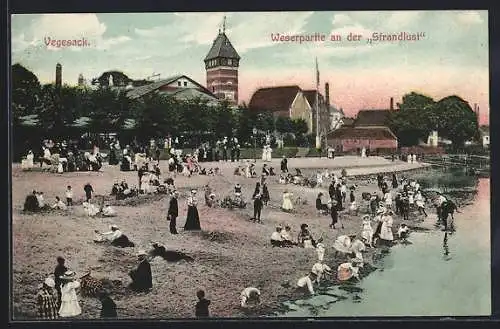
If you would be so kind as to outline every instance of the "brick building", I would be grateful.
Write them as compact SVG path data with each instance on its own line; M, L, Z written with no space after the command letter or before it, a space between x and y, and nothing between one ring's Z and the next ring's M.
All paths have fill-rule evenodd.
M225 33L225 22L222 32L220 30L204 60L206 72L206 87L220 99L224 99L233 105L238 105L238 72L240 57L231 43Z
M398 147L398 142L396 137L388 127L342 127L329 133L327 137L328 145L334 148L338 152L359 153L363 147L370 151L371 154L382 152L382 153L395 151Z
M393 110L393 99L390 98L390 109L384 109L360 110L353 121L344 118L344 125L340 128L329 133L327 137L327 142L329 146L334 147L337 152L360 152L363 147L369 150L372 154L381 152L385 153L397 151L398 145L398 139L388 126L390 115Z

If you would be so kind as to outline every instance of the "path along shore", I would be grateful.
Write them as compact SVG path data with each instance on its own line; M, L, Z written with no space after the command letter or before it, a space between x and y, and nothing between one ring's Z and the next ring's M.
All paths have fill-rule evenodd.
M66 213L28 215L21 212L25 196L33 190L43 191L48 202L52 202L57 195L62 197L67 185L72 185L76 201L84 198L83 187L89 181L98 195L109 195L114 179L126 179L129 184L137 184L137 172L120 172L118 166L104 166L100 172L52 174L45 172L23 172L17 163L12 167L13 237L13 298L15 319L32 319L36 313L34 298L37 286L56 266L55 257L63 255L72 269L81 274L91 269L94 277L118 281L112 296L119 308L118 318L193 318L197 290L203 289L211 301L210 312L212 317L233 317L265 315L281 309L281 302L295 298L295 281L310 271L317 258L315 249L297 248L271 248L269 239L276 226L287 224L292 227L292 236L297 236L301 223L307 223L314 237L323 234L326 249L325 261L334 270L342 260L334 258L333 243L337 236L352 233L360 233L362 212L356 217L340 212L340 221L345 228L329 229L330 217L318 215L315 206L315 197L321 190L328 195L328 182L322 188L308 188L292 185L277 184L277 176L267 179L271 200L262 213L263 224L252 223L249 219L253 213L253 206L250 202L246 209L229 210L204 206L202 187L209 183L219 199L232 194L234 184L241 183L245 199L249 202L257 180L233 175L237 162L202 163L205 168L220 168L222 176L175 177L175 183L181 194L179 198L179 216L177 223L180 235L170 235L166 218L168 198L154 198L134 206L128 205L116 206L118 217L87 219L81 207L75 206ZM289 158L288 166L292 172L296 167L309 174L328 167L338 174L345 168L348 176L348 185L357 184L356 199L361 201L361 193L377 191L376 182L359 176L388 172L397 172L426 168L426 164L418 163L411 164L374 157L365 158L345 156L333 159L319 158ZM135 253L138 249L149 249L150 241L160 241L170 249L186 252L196 259L193 263L168 263L158 258L152 261L153 289L149 294L132 294L124 288L130 281L127 273L137 265ZM106 230L110 224L117 224L138 246L134 249L121 249L93 244L94 230ZM187 210L186 202L187 192L192 188L198 188L200 200L198 207L202 229L200 233L182 232ZM240 309L239 294L247 286L257 286L262 292L260 305L249 310ZM306 200L307 204L297 206L293 214L281 212L282 193L286 190ZM100 304L96 298L81 297L82 318L99 318ZM415 214L409 221L409 226L418 226L422 218ZM274 159L270 165L278 172L280 159ZM365 260L368 265L375 250L365 253ZM401 222L400 216L394 216L394 232ZM160 167L163 173L167 173L167 162L162 160ZM256 166L259 173L263 162L257 159ZM433 221L434 212L430 209L428 223ZM284 282L289 282L291 287L283 288Z

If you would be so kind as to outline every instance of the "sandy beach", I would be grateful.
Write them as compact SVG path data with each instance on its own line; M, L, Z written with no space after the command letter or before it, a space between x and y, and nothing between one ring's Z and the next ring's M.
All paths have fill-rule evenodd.
M92 184L96 195L109 195L114 179L126 179L129 184L137 184L137 172L120 172L118 166L104 165L100 172L83 172L56 174L36 171L23 172L17 163L12 168L13 297L14 319L33 319L36 315L35 297L38 285L56 267L56 256L66 257L67 266L82 275L90 269L94 277L112 280L116 283L112 296L118 306L118 318L193 318L197 290L204 289L207 298L211 300L210 311L212 317L233 317L265 315L279 309L282 301L294 298L296 280L309 272L317 258L315 249L291 248L272 248L269 239L277 224L289 224L292 228L292 236L296 237L301 223L307 223L313 235L317 237L323 234L326 247L325 261L333 270L341 260L334 258L332 245L338 235L360 232L364 202L357 217L340 212L340 222L336 229L329 228L330 217L318 215L315 206L315 197L321 190L328 195L328 182L321 188L308 188L292 185L279 185L277 176L267 178L271 201L262 211L262 225L249 221L254 209L250 202L246 209L207 208L203 201L203 186L209 183L219 199L231 194L235 183L241 183L245 200L250 201L257 180L233 175L236 162L202 163L205 168L220 168L222 176L176 176L175 184L180 192L179 202L178 235L170 235L166 218L168 203L168 196L140 196L136 205L115 205L118 216L114 218L87 218L79 204L64 213L25 214L21 212L25 196L33 190L44 191L46 203L53 203L56 196L63 198L66 185L72 185L77 204L84 198L83 186L88 182ZM289 167L292 173L296 167L302 169L304 174L327 168L339 173L345 168L348 176L348 185L357 184L356 200L361 200L361 193L377 191L376 181L357 176L388 172L413 170L426 166L419 163L411 164L374 157L365 158L346 156L333 159L319 158L289 158ZM194 262L169 263L159 258L152 260L153 290L148 294L131 293L126 288L130 281L127 273L137 265L136 252L140 249L149 249L150 241L159 241L169 249L183 251L194 258ZM136 244L135 248L122 249L94 244L94 230L107 231L110 224L116 224ZM187 210L186 202L187 192L197 187L200 201L198 206L202 232L182 232ZM261 305L250 310L240 309L239 293L247 286L257 286L262 292ZM100 303L95 297L81 297L80 303L84 313L79 318L90 319L99 317ZM307 200L307 204L297 206L292 214L280 211L283 190L291 191L294 196ZM421 217L416 214L410 218L409 226L419 226ZM159 164L163 174L167 174L167 162L163 161ZM271 165L278 173L280 159L274 159ZM401 217L394 215L394 231L399 225ZM365 256L367 264L375 251L371 250ZM262 160L257 160L256 167L259 174L262 167ZM286 282L291 284L287 289L282 284ZM435 215L429 210L429 216Z

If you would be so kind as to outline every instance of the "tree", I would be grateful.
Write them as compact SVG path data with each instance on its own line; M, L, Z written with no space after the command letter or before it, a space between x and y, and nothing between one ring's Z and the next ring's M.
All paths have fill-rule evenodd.
M438 132L442 136L451 140L454 147L459 148L464 146L465 141L473 138L475 139L479 138L479 126L476 114L473 111L469 104L460 97L453 95L444 98L437 102L435 109L440 122Z
M274 123L274 118L272 113L267 111L262 111L257 114L257 118L256 127L259 130L267 132L274 132L275 128Z
M293 132L293 123L291 119L287 117L277 117L275 123L276 131L277 131L282 134Z
M399 110L395 111L390 114L388 124L391 129L396 135L401 146L409 146L418 145L419 140L427 138L428 134L437 127L439 121L436 115L435 108L435 101L431 98L427 96L413 92L410 93L403 96L402 103L398 104Z
M293 133L296 135L300 135L299 136L307 134L309 129L308 128L307 122L303 119L302 118L298 119L292 120Z
M14 64L12 67L12 113L14 118L18 118L24 116L36 113L39 106L41 86L39 81L35 74L30 71L20 64Z

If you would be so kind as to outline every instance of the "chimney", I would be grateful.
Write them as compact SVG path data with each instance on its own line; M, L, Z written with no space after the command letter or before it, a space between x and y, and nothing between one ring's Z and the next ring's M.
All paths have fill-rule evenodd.
M393 97L391 97L390 100L390 109L391 111L394 110L394 106Z
M329 83L325 83L325 101L328 108L330 107L330 102L329 87Z

